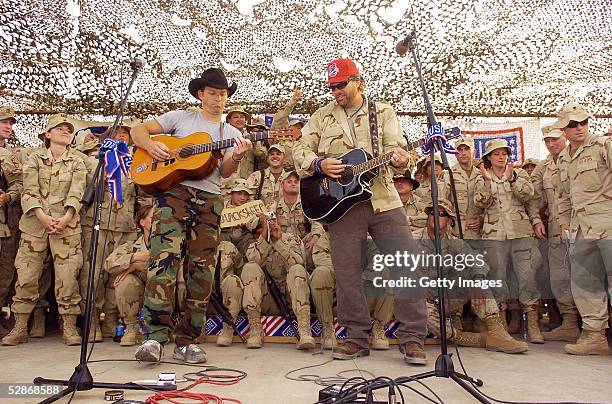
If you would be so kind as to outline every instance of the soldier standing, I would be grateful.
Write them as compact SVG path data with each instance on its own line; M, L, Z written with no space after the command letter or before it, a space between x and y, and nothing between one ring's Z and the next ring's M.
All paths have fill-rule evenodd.
M21 239L16 259L17 275L16 292L11 309L15 312L16 323L14 328L2 341L2 345L14 345L28 341L27 327L28 319L39 297L38 284L48 250L53 254L55 277L55 293L63 323L63 340L68 345L79 345L81 341L76 329L76 315L80 313L79 304L78 273L82 265L80 216L78 212L80 208L86 182L86 170L84 161L74 154L68 146L72 140L74 128L65 115L60 114L51 116L44 133L46 150L35 150L24 167L22 205L24 213L20 221Z
M467 240L480 240L483 221L483 209L475 205L474 200L474 189L477 178L480 176L480 171L474 167L474 155L475 153L474 140L467 137L460 137L455 143L455 147L459 153L456 155L457 163L451 168L454 178L458 204L457 211L460 215L462 225L463 237ZM459 234L456 230L455 234Z
M559 202L559 220L562 237L570 238L573 243L570 249L571 273L571 290L577 307L583 321L582 332L576 344L565 345L565 352L576 355L609 355L609 349L605 334L608 323L609 300L612 295L612 195L612 137L596 137L589 133L588 121L591 116L581 104L571 103L564 106L558 114L558 120L552 126L562 130L570 144L559 155L559 174L561 185L561 194Z

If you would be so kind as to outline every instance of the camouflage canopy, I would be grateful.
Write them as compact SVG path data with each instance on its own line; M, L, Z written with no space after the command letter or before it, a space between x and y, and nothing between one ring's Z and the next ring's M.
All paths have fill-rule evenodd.
M338 0L331 2L312 0L3 0L0 5L0 101L25 114L61 112L81 116L113 116L132 72L127 61L137 56L147 61L129 99L127 114L141 117L159 114L195 101L187 91L187 83L209 66L222 67L239 88L229 102L245 105L254 113L273 112L296 86L304 88L305 102L300 104L297 112L308 113L331 98L325 84L325 63L339 57L351 57L358 63L366 80L368 95L392 102L399 112L422 113L420 90L410 54L402 58L394 52L395 43L414 28L426 84L436 112L454 115L552 115L567 101L583 102L595 115L612 115L612 9L608 0L408 0Z

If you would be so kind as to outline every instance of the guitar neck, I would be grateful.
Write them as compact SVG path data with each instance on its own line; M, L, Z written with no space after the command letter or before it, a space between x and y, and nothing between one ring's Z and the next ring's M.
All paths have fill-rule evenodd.
M231 139L226 139L209 143L202 144L189 146L185 147L181 152L191 155L216 151L232 147L235 145L236 138L229 138ZM275 131L263 131L244 135L244 138L252 141L252 142L265 140L271 137L271 134Z
M385 154L372 159L362 163L353 166L353 171L356 176L363 173L374 169L378 167L389 163L393 155L393 152L389 152ZM407 151L410 151L424 144L424 139L420 139L409 143L403 148Z

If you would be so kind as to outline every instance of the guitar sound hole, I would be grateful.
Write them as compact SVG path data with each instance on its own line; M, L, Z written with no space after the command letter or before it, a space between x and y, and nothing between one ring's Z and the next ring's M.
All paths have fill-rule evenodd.
M352 167L346 167L345 169L338 180L338 181L341 185L345 186L349 184L353 181L354 177L353 170L352 172Z

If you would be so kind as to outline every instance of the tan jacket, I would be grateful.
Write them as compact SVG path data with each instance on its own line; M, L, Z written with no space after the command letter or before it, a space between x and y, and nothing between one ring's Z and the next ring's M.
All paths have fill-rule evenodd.
M322 224L316 221L311 221L305 217L299 198L291 208L286 204L283 198L282 198L270 206L270 209L275 212L277 220L282 229L283 232L288 232L294 234L302 240L309 234L317 235L321 235L324 231Z
M22 165L20 160L14 149L0 147L0 176L2 176L6 187L2 190L9 196L9 201L4 205L0 207L0 237L7 237L11 236L7 214L10 206L16 203L19 203L21 194L23 189L22 180Z
M282 199L282 183L284 176L284 170L277 178L272 174L269 168L263 169L263 184L261 188L261 199L267 207L272 204L277 200ZM247 180L247 187L251 189L254 193L252 198L256 198L256 194L262 180L262 171L259 170L252 173Z
M409 221L411 230L415 231L418 229L426 227L427 223L427 216L424 212L424 206L421 199L415 196L413 191L413 194L409 200L404 203L404 209Z
M22 232L37 237L42 237L46 236L46 231L35 215L33 209L42 208L45 213L55 218L60 218L65 214L66 208L73 207L76 213L61 234L66 236L81 233L80 218L79 212L86 184L86 177L87 173L85 163L68 148L58 160L54 161L50 149L35 149L23 167L23 188L22 201L23 215L20 221L19 227Z
M300 176L311 176L314 172L310 166L317 157L338 157L357 147L362 148L372 154L371 139L368 121L367 107L362 108L353 119L356 133L357 145L354 144L345 110L333 101L315 112L308 123L303 129L301 138L294 143L293 154L294 162ZM398 208L402 206L399 196L393 184L392 177L394 171L390 165L380 167L378 176L372 180L371 187L373 194L371 201L373 208L376 213ZM397 145L398 139L404 143L402 130L394 110L389 104L376 102L378 129L379 155L392 151Z
M527 173L521 168L514 170L517 175L516 182L510 183L503 174L501 179L496 176L491 169L487 169L492 179L490 191L486 189L483 176L479 176L475 185L474 199L475 205L484 209L484 221L482 239L499 240L533 237L533 231L526 205L534 196L534 188Z
M104 268L110 275L117 275L129 269L130 267L133 254L137 252L148 252L149 250L144 240L143 234L141 233L136 241L129 241L117 246L104 262ZM137 272L136 274L141 280L146 281L147 274L142 272Z
M560 239L559 209L559 201L561 188L558 165L554 160L550 153L546 159L536 166L531 176L531 180L534 186L535 197L534 200L537 204L537 208L546 208L548 213L548 225L547 234L548 238Z
M289 128L289 117L295 107L297 103L290 100L274 114L271 130L276 130L285 129ZM294 160L292 151L293 147L293 140L280 140L274 143L281 144L285 150L285 159L284 166L290 169L294 169Z
M474 231L467 228L467 221L479 218L484 214L483 209L474 203L474 193L476 181L481 174L478 168L473 166L469 175L458 163L451 168L453 175L457 197L458 207L454 207L460 215L464 239L480 239L482 228L478 231Z
M561 195L559 203L559 223L569 225L574 235L580 228L584 237L593 239L612 238L612 137L596 137L589 135L585 140L584 144L575 151L574 155L570 156L568 147L562 151L559 157L559 173L561 185Z

